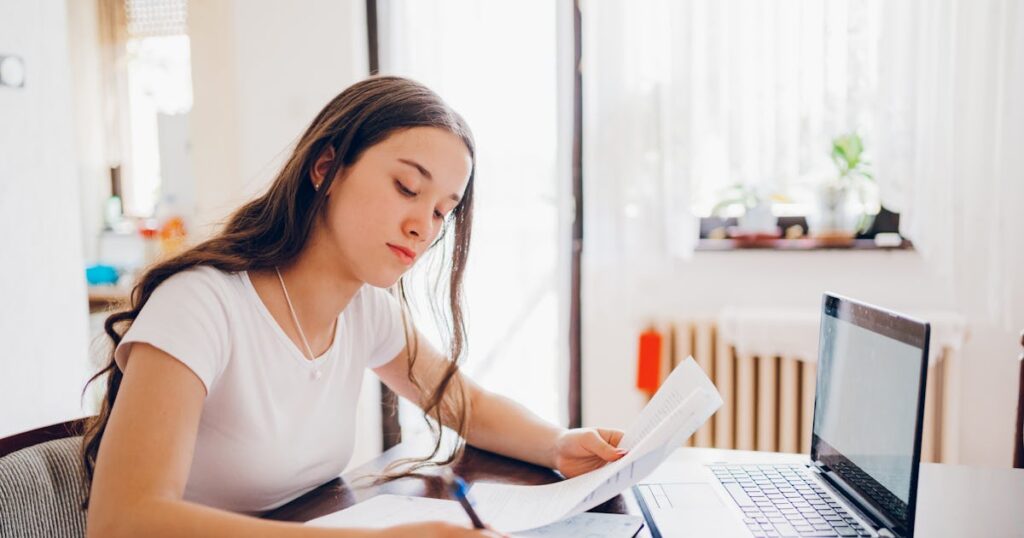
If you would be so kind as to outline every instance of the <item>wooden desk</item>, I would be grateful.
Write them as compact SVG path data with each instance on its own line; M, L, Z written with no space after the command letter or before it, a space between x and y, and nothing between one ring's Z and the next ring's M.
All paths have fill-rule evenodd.
M915 536L942 537L986 536L999 537L1024 536L1024 510L1019 509L1024 501L1024 470L1007 468L986 468L939 464L921 464ZM290 521L305 521L343 509L381 493L444 498L439 481L431 479L405 479L378 487L356 488L351 486L358 477L379 471L397 458L426 454L424 447L403 442L366 465L349 472L285 506L263 515L267 518ZM455 470L469 482L484 481L522 484L542 484L557 481L558 477L553 471L469 447L464 460ZM697 448L680 448L663 466L669 467L680 462L711 462L787 463L807 461L804 455ZM641 514L631 492L626 492L593 509L599 512ZM650 537L645 526L638 536Z
M379 472L392 461L407 457L422 456L430 452L423 444L403 442L387 451L375 460L348 472L290 503L263 515L267 519L304 522L348 507L379 494L388 494L442 498L449 498L444 493L436 469L429 469L423 472L431 476L425 478L408 478L378 486L363 487L366 481L359 478ZM534 485L546 484L560 480L559 475L548 469L467 446L466 455L454 471L471 484L479 481ZM592 511L619 513L640 513L638 509L632 512L621 494L598 507Z

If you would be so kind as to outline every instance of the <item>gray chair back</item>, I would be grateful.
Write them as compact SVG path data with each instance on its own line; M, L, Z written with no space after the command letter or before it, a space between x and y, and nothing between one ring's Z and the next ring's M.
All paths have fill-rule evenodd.
M86 492L83 482L83 471L79 453L81 442L80 435L48 441L30 446L0 457L0 537L34 538L39 537L83 537L85 533L86 512L81 507Z

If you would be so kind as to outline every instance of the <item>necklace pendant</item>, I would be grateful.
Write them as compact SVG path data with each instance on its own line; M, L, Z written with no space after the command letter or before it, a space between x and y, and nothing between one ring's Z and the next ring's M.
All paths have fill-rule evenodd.
M316 369L312 371L311 375L311 379L315 381L315 380L319 380L322 376L322 372L318 369Z

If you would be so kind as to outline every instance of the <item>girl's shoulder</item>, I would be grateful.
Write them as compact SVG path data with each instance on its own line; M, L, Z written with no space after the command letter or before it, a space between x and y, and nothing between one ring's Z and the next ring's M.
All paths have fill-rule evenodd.
M163 294L172 294L180 299L191 297L199 297L223 302L237 300L244 290L246 275L242 272L234 273L226 272L210 266L200 265L179 272L168 278L158 286L156 292Z

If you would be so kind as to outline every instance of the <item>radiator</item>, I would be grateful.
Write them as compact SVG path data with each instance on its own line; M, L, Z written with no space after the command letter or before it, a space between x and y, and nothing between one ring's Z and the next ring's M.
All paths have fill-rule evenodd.
M697 321L676 322L662 329L665 347L663 372L667 372L682 360L691 355L712 380L721 394L724 404L715 415L687 440L687 446L707 447L748 450L809 453L816 383L816 362L802 360L798 357L758 356L739 356L731 343L719 339L714 321ZM922 462L942 462L942 417L943 365L949 361L940 360L929 366L922 445Z

